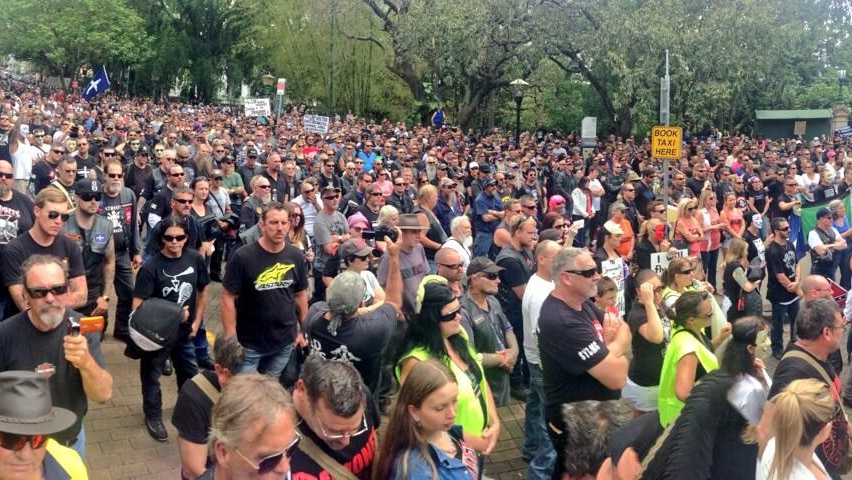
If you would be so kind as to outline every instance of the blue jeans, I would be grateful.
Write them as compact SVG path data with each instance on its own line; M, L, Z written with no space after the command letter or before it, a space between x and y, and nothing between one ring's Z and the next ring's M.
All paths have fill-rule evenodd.
M705 273L707 282L715 289L717 289L716 279L718 264L719 252L719 248L706 252L701 252L702 263Z
M197 362L206 359L210 359L209 344L206 333L207 333L204 319L202 320L197 333L193 340L193 344L195 349L195 355Z
M171 357L176 376L178 389L188 380L198 373L198 369L195 356L195 347L192 341L188 337L188 332L184 332L185 328L183 328L176 344L170 349L164 349L154 352L146 352L142 355L140 363L140 376L142 385L143 409L146 418L153 419L162 419L162 397L159 380L163 370L166 357Z
M493 241L493 234L484 232L477 232L474 238L473 245L473 257L487 257L492 245Z
M799 299L788 305L783 305L773 302L772 305L772 315L771 320L772 324L771 337L772 353L783 353L784 349L783 336L784 318L786 314L789 318L790 330L790 344L796 340L795 325L795 320L799 311Z
M554 465L557 456L546 427L543 415L544 399L543 374L541 367L536 364L528 363L530 379L529 388L526 401L524 427L525 435L522 453L523 457L530 459L525 478L535 480L547 480L552 478Z
M86 434L85 427L81 425L81 428L78 434L76 442L68 447L76 451L84 463L86 460Z
M290 344L277 351L270 353L262 353L244 346L244 357L243 361L238 368L238 373L251 373L256 372L268 375L274 378L278 379L286 366L293 348L293 344Z

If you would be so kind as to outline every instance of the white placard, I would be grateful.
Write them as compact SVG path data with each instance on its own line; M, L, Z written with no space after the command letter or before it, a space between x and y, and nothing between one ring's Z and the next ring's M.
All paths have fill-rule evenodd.
M244 99L244 109L246 117L271 116L271 111L270 102L268 98L261 98L257 99Z
M672 259L679 257L683 257L688 256L688 249L678 250L677 254L671 254L667 252L657 253L652 253L650 265L652 270L654 270L659 276L667 268Z
M309 115L305 115L303 118L303 126L305 131L313 133L327 133L329 126L330 118L325 116Z
M575 220L572 225L576 225L577 230L578 229L582 229L584 227L585 223L585 219L577 219L579 220Z
M601 275L609 278L613 280L617 286L618 290L616 302L616 305L622 318L624 317L626 309L624 292L625 288L624 269L624 261L620 259L616 260L609 260L601 262Z

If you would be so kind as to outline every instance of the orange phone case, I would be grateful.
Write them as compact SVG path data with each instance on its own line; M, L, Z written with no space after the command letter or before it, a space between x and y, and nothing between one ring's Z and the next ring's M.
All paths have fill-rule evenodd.
M97 316L95 317L84 317L80 319L80 334L98 333L102 332L104 328L104 316Z

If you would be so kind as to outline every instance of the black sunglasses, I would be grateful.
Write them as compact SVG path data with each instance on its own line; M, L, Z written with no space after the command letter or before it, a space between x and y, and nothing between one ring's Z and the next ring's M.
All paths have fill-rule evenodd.
M40 299L46 297L49 293L55 296L63 295L68 292L68 285L57 285L50 287L43 288L37 287L27 287L26 289L30 297L34 299Z
M100 201L101 199L101 194L99 193L80 193L82 194L78 194L81 200L85 202L88 202L93 200Z
M596 266L588 269L582 270L566 270L563 272L573 274L581 276L587 278L592 278L598 274Z
M482 273L482 277L492 281L498 279L496 278L500 278L498 273L488 272L484 272L486 273Z
M7 179L13 179L14 177L13 173L0 173L0 178Z
M47 215L49 219L54 220L60 217L62 221L65 222L70 218L70 214L66 213L62 213L55 211L50 211Z
M452 321L456 319L461 309L461 307L460 307L455 310L446 314L442 314L439 319L440 322L448 322Z
M174 198L173 200L178 203L184 205L189 204L193 201L189 199L180 199Z
M263 475L272 471L279 465L284 455L286 455L290 459L296 447L302 436L296 431L294 440L281 451L263 458L258 464L256 464L245 456L239 449L235 449L239 456L243 458L251 467L255 469L258 475Z
M188 236L186 234L174 235L167 235L163 234L162 239L166 242L171 242L178 241L178 242L186 240Z
M14 451L19 451L23 449L28 442L31 446L33 450L38 449L45 445L49 438L47 435L22 435L0 432L0 447L7 450Z

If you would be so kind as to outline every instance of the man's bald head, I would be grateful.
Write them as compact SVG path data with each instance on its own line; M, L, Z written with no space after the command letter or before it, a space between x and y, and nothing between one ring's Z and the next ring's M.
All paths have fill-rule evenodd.
M461 263L461 256L454 250L450 248L445 247L438 250L435 255L435 263L442 263L448 265L455 265Z
M806 303L819 298L831 298L831 288L828 280L824 276L818 275L807 275L802 282L802 289Z

